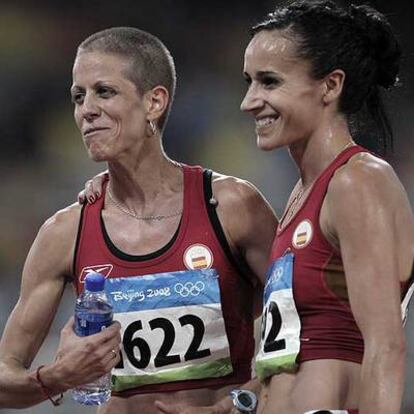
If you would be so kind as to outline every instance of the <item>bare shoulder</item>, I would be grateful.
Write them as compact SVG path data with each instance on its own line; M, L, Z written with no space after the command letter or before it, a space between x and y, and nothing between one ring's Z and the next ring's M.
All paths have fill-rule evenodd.
M224 175L214 172L212 178L212 186L214 195L224 208L236 209L240 208L245 211L252 209L260 209L261 206L267 209L271 209L270 205L255 185L248 181L237 177Z
M353 201L359 203L369 202L374 200L381 203L386 203L388 208L405 206L409 208L409 201L405 190L394 170L389 163L369 153L359 153L352 157L349 162L337 171L331 181L329 186L328 195L339 200L348 200L348 205Z
M238 257L242 258L246 272L249 268L251 274L261 281L260 286L264 283L268 259L272 243L277 229L278 221L274 211L260 191L251 182L238 178L214 173L212 179L213 197L218 201L216 209L227 240L233 253Z
M394 170L386 161L367 153L357 154L344 166L336 172L329 185L327 195L325 199L327 208L328 228L330 233L347 237L352 236L354 245L360 243L366 246L370 243L368 239L376 240L375 246L380 246L379 240L389 245L382 247L382 251L393 248L398 249L400 260L405 260L404 268L411 267L414 250L414 215L406 192ZM404 273L409 273L406 269Z
M218 201L217 212L224 229L228 237L236 245L244 245L247 243L251 243L254 237L259 238L260 231L265 234L269 234L268 238L272 238L278 222L274 211L260 191L251 182L235 177L214 173L212 179L213 196Z
M67 207L58 211L44 222L40 229L29 253L28 259L31 263L36 262L40 262L45 265L61 268L64 273L70 273L71 266L79 224L82 207L77 202Z
M40 234L53 237L57 236L61 236L70 235L73 231L77 232L77 228L79 223L82 206L77 203L75 203L65 208L60 210L59 210L46 220L41 227L39 233Z

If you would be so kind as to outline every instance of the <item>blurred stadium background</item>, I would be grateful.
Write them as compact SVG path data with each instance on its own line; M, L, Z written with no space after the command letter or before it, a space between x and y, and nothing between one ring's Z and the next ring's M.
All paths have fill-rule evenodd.
M27 253L40 225L57 210L73 202L87 179L106 167L89 162L72 118L72 107L70 102L71 68L77 44L91 33L112 26L136 26L159 36L171 51L176 61L178 77L178 88L175 103L164 138L165 149L172 157L187 163L198 163L225 173L246 178L257 185L280 215L298 174L286 152L262 153L256 150L253 121L238 110L246 87L241 75L244 48L249 39L248 28L274 8L276 2L268 0L240 1L140 0L90 0L86 1L41 0L25 1L1 0L0 7L0 191L1 195L0 216L0 334L18 297L21 270ZM408 192L412 205L414 201L414 162L412 138L414 123L414 30L412 23L414 6L412 2L378 0L370 3L388 15L401 40L405 53L401 75L402 86L391 95L389 109L395 132L395 150L392 162ZM59 338L59 331L73 310L73 295L69 287L49 336L33 366L51 361ZM412 317L406 327L409 339L408 372L403 414L414 413L414 395L410 390L414 380L414 322ZM64 406L54 409L49 402L20 412L24 414L75 413L92 413L96 410L75 406L67 395ZM4 414L18 413L14 410L3 410Z

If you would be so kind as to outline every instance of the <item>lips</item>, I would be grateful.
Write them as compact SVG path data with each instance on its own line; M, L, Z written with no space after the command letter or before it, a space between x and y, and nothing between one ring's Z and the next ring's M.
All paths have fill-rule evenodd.
M279 119L279 115L277 114L274 114L270 115L258 117L255 120L256 130L261 130L272 125Z
M83 133L83 136L86 137L91 135L95 133L100 131L110 129L106 127L90 127L86 129L85 129Z

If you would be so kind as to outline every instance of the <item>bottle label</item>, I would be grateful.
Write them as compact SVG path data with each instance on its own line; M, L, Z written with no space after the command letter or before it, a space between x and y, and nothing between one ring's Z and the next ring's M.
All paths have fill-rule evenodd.
M105 288L114 305L114 320L118 320L122 327L121 331L123 343L122 358L119 364L113 371L113 390L119 391L144 385L194 379L199 379L225 376L232 372L228 339L226 334L223 317L217 271L213 269L206 270L193 270L158 274L107 279Z
M288 253L273 262L269 270L264 291L264 304L262 316L262 327L261 340L258 352L256 358L255 370L259 379L263 381L266 377L283 372L294 372L297 368L296 359L300 349L300 335L301 325L294 299L292 286L294 253Z
M75 315L75 331L78 336L87 336L95 334L100 332L110 326L112 322L112 314L111 312L106 320L92 321L94 320L87 320L91 317L82 317L82 315Z

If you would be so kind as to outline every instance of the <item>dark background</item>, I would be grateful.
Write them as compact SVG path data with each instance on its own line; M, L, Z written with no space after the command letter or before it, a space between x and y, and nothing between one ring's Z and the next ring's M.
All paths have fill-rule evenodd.
M77 193L90 176L104 169L106 165L96 165L88 159L72 117L69 89L71 84L71 69L77 45L91 33L112 26L133 26L146 30L159 37L171 51L176 61L178 80L176 100L164 137L165 150L172 157L187 163L198 163L225 173L248 179L259 187L280 215L298 173L284 150L265 154L256 149L253 121L238 110L246 85L241 77L244 49L249 39L248 28L273 9L277 2L264 0L248 1L215 1L153 0L148 2L127 0L17 1L0 0L0 192L1 196L0 211L0 333L18 297L21 270L28 250L41 224L56 211L74 202ZM379 0L370 3L388 16L401 40L405 52L401 74L402 85L390 97L388 107L395 131L395 152L392 162L410 196L411 204L414 200L414 157L412 153L412 131L414 124L414 77L413 2ZM69 288L51 333L34 365L50 361L54 354L60 328L73 311L73 296ZM414 336L409 322L407 330L410 339L408 361L409 369L404 413L414 413L414 398L408 390L414 381ZM95 412L71 404L67 396L67 403L56 411L47 403L20 413L52 413ZM7 409L4 414L16 412Z

